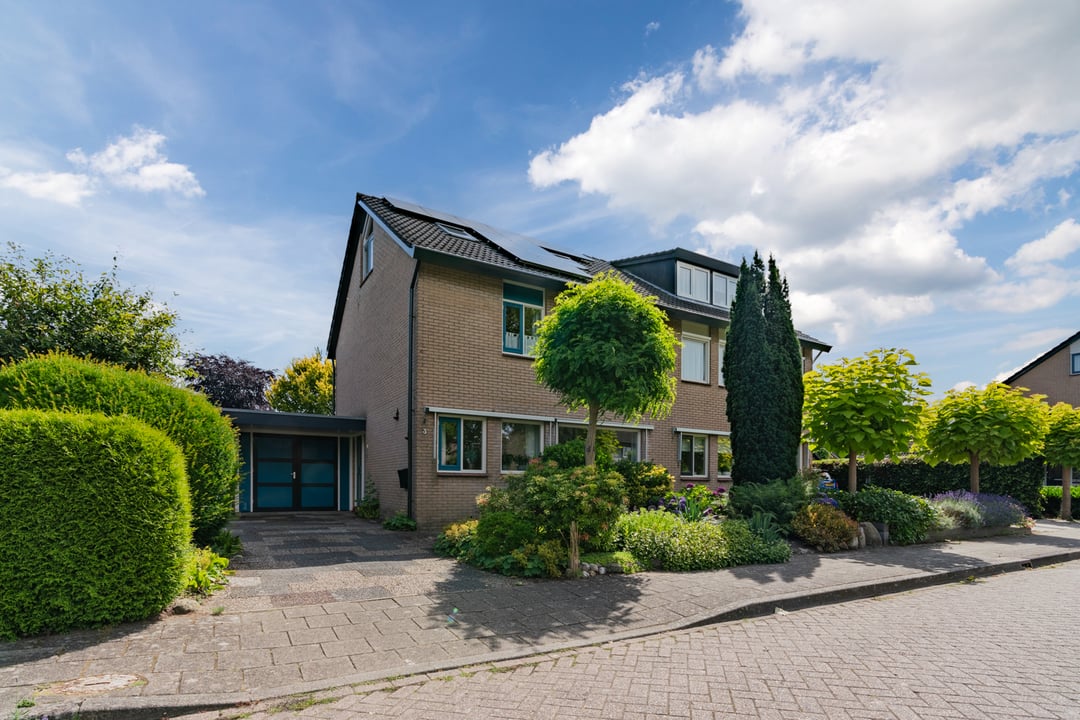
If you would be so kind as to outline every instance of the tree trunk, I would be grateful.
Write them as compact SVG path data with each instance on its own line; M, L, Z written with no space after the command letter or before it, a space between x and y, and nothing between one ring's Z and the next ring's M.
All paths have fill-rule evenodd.
M1063 520L1072 520L1071 501L1072 473L1073 468L1070 466L1064 466L1062 476L1062 497L1059 517Z
M569 535L569 560L568 575L573 578L580 576L580 563L579 534L577 521L573 520L570 524Z
M599 409L597 405L590 403L588 413L588 423L585 444L585 465L590 466L595 465L595 449Z
M854 450L850 450L848 458L848 491L851 493L857 493L857 465L856 454Z
M970 491L976 494L980 492L979 487L979 467L980 463L979 454L976 450L975 451L970 452L970 469L969 473L970 485Z

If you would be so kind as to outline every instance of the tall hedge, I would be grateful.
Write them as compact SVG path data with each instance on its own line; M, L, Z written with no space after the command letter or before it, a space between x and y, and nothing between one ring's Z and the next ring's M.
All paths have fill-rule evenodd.
M181 590L190 535L190 506L182 452L165 434L131 418L26 410L0 411L0 556L0 639L146 618L162 610Z
M102 413L109 416L127 415L138 419L168 435L183 450L191 493L192 522L196 543L205 544L232 516L239 477L239 450L235 432L230 422L205 398L190 390L173 386L166 379L60 354L47 354L0 368L0 408L20 408Z
M860 461L857 466L858 482L860 488L866 484L905 492L914 495L929 496L954 490L963 490L969 487L969 466L943 463L934 467L915 457L906 457L898 460L885 460L869 464ZM984 463L980 467L980 490L985 493L1007 495L1023 504L1031 515L1038 516L1042 511L1041 488L1044 482L1045 466L1042 458L1030 458L1010 466L992 466ZM815 468L826 470L835 478L844 476L847 471L847 460L827 460L814 462Z

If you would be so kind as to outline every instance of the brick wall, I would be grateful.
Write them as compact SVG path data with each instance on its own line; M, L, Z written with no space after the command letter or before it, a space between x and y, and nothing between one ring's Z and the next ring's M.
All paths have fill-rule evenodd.
M1028 388L1033 393L1047 395L1047 402L1052 405L1060 402L1064 402L1075 407L1080 407L1080 375L1071 375L1071 346L1065 346L1019 377L1011 385Z

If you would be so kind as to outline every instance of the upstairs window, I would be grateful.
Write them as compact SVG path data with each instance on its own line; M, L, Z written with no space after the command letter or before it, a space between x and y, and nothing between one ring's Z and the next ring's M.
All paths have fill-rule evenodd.
M709 270L677 261L677 295L708 303L710 300L710 275Z
M1071 356L1071 370L1072 374L1080 374L1080 353L1073 353Z
M544 315L544 290L506 283L504 287L503 316L503 352L533 357L536 341L536 327Z
M729 308L734 299L737 285L737 279L713 271L712 276L712 304L721 307Z
M681 380L703 383L709 383L710 336L708 326L691 323L684 323L681 339L682 343L682 355Z
M718 361L717 365L718 385L723 386L724 384L723 369L723 365L725 349L725 343L723 339L724 335L721 335L722 339L718 344Z
M373 271L374 225L374 224L369 216L365 223L363 234L364 238L362 246L362 255L363 277L365 278Z

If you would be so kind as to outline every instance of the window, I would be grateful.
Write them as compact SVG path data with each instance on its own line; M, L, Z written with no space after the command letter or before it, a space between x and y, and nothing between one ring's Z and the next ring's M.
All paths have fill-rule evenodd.
M727 276L720 273L712 272L712 304L722 307L729 307L734 299L737 285L737 279Z
M682 337L682 363L681 376L682 380L705 383L709 382L709 367L710 345L709 330L707 326L690 323L684 323Z
M732 452L730 436L719 436L717 439L718 450L717 457L717 472L720 477L730 477L732 465Z
M440 222L434 224L447 234L458 238L475 241L476 239L469 231L463 228Z
M636 430L618 430L614 432L619 444L618 448L614 454L614 461L619 462L625 460L636 461L640 458L639 449L639 444L640 432Z
M679 296L687 297L707 303L709 302L709 270L683 263L677 262L677 292Z
M501 469L505 472L513 472L524 471L528 463L531 459L539 457L542 449L541 432L541 426L537 424L516 422L502 422L502 452Z
M536 342L536 326L543 317L544 290L506 283L504 287L503 318L503 352L529 356L533 355Z
M440 416L438 423L438 443L437 454L439 471L484 471L484 423L483 419Z
M365 223L364 232L364 236L362 252L363 256L362 260L363 264L363 277L366 278L373 270L374 225L369 217Z
M682 434L680 441L680 476L685 477L707 477L706 451L707 443L707 435L698 435Z
M1080 374L1080 353L1073 353L1071 356L1071 370L1072 374Z
M718 363L717 365L718 385L722 386L724 385L723 366L725 347L725 343L722 339L718 344Z
M558 428L558 442L563 443L568 442L577 438L585 439L587 432L587 428L583 426L560 424Z

